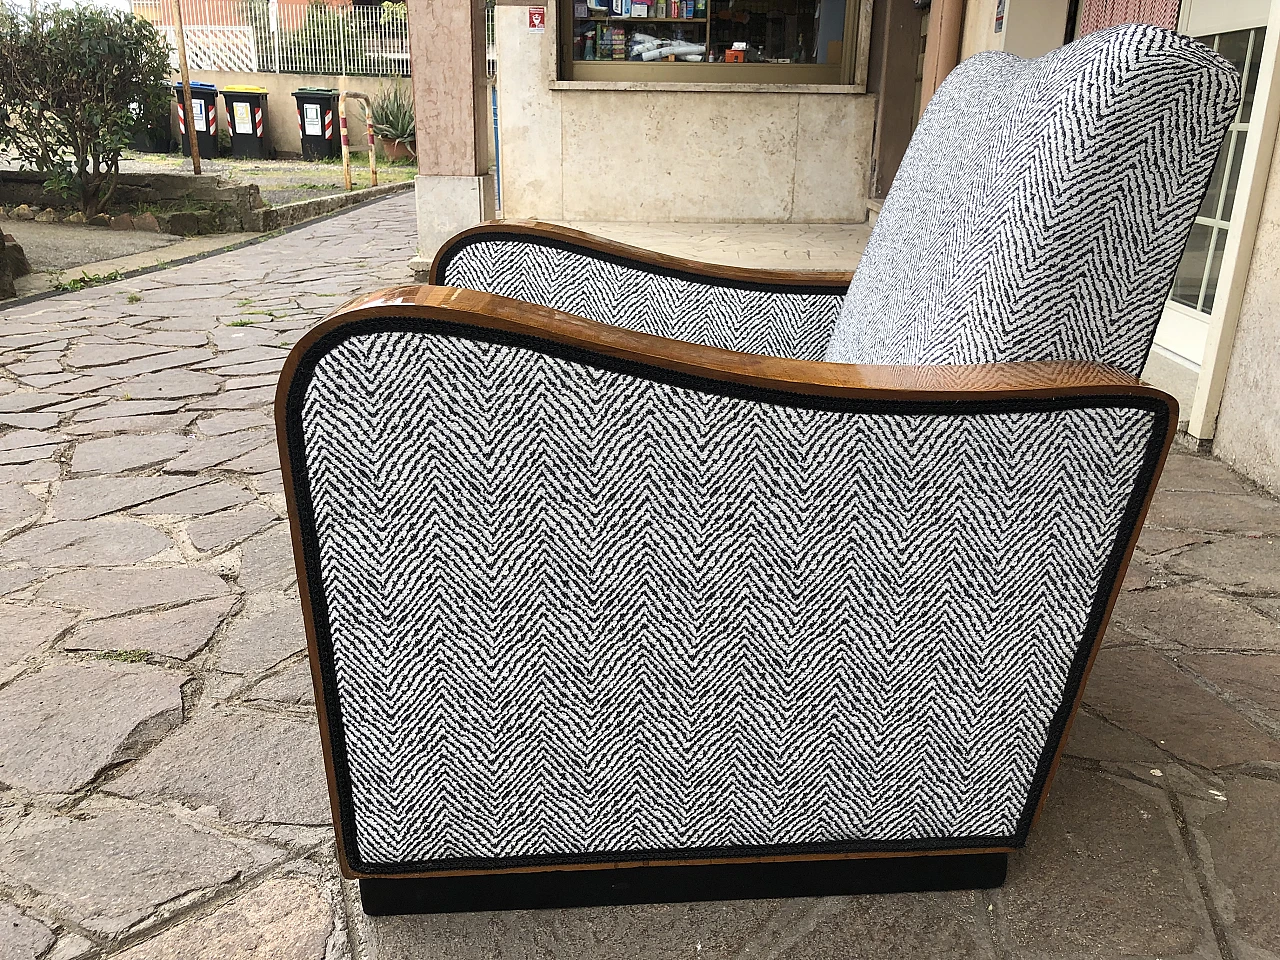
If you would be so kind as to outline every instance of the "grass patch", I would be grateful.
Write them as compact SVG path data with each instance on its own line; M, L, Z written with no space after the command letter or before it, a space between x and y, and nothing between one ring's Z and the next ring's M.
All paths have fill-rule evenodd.
M62 273L58 274L53 284L53 289L60 292L76 292L92 286L113 282L123 279L123 275L120 271L116 270L103 274L86 274L82 273L80 277L68 280L63 278Z
M253 305L253 300L246 298L247 299L242 299L236 302L236 307L241 308Z
M138 303L142 301L142 296L136 293L130 293L126 299L129 304L134 304Z
M120 650L106 651L98 654L98 659L129 663L140 663L145 662L150 655L150 651L143 649L131 649L129 650Z
M253 325L257 323L257 321L252 319L242 318L227 323L227 326L234 327L244 327Z

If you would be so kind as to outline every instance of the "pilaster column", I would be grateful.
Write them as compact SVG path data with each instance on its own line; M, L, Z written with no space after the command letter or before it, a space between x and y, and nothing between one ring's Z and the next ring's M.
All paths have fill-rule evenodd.
M440 246L455 233L494 216L494 188L488 169L487 142L488 103L485 64L486 44L483 0L407 0L412 83L415 101L418 172L415 182L418 236L417 256L411 264L417 274L425 273Z

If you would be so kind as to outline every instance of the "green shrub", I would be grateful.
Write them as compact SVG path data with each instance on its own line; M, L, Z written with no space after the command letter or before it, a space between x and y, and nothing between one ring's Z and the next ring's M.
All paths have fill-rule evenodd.
M86 219L104 211L112 198L118 177L120 156L136 132L148 119L168 111L169 47L149 22L122 12L93 6L39 7L28 13L0 4L0 137L0 146L11 150L22 164L47 175L46 188L77 200Z
M416 126L413 96L407 85L403 83L396 83L382 89L372 100L371 109L374 133L377 137L407 146L413 151L416 138Z

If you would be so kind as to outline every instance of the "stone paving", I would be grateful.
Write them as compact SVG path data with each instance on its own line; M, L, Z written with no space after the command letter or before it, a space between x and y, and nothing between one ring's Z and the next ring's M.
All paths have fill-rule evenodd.
M124 282L0 311L0 959L9 960L270 958L277 960L384 958L1045 958L1182 957L1266 960L1280 955L1280 504L1212 460L1176 452L1164 479L1047 808L1027 850L1013 856L1007 886L991 891L366 920L337 874L272 426L272 391L288 345L350 293L408 279L413 230L412 197L398 196L245 249Z

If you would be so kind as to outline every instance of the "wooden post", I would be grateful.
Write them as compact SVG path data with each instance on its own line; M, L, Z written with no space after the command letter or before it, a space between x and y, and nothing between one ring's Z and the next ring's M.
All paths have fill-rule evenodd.
M187 137L189 143L194 175L201 176L201 159L199 153L198 138L195 130L189 74L185 45L184 28L181 9L181 0L173 0L175 15L175 30L185 113L185 122Z
M346 112L346 91L340 95L338 106L340 131L341 152L343 164L344 186L346 191L350 192L353 187L350 164L350 152Z
M949 73L959 62L962 28L965 4L964 0L935 0L930 7L928 33L926 38L920 108L921 114L934 93Z

